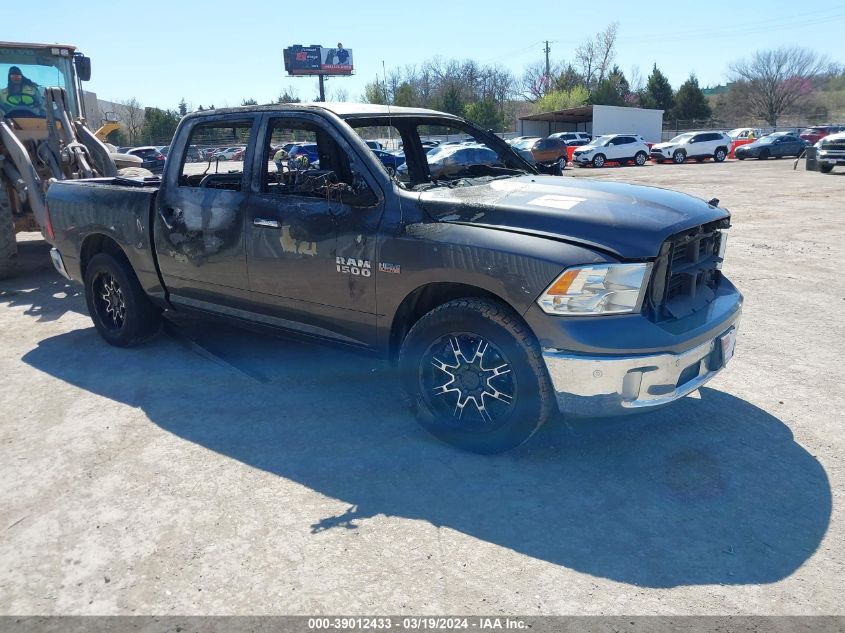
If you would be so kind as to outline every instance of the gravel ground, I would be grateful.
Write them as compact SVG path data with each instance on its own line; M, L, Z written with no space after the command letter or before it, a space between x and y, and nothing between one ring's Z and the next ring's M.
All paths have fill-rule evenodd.
M45 243L32 239L22 244L22 274L0 284L0 376L0 614L443 614L841 614L845 527L842 508L845 394L845 285L841 272L845 254L845 172L830 176L792 170L792 160L568 170L565 177L608 178L666 187L721 201L734 217L724 270L747 296L735 359L709 386L664 411L622 420L551 422L529 444L505 456L481 457L462 453L429 438L395 400L396 381L387 365L346 351L190 321L138 349L112 349L97 336L85 311L81 288L52 272Z

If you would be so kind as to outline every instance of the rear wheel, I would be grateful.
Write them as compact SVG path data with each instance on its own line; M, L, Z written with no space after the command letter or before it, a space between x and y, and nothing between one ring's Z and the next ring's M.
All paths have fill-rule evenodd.
M426 314L413 326L402 346L399 359L403 393L422 426L441 440L469 451L485 454L497 453L512 449L526 441L545 422L552 410L553 392L536 339L521 319L506 306L498 301L474 298L464 298L448 302Z
M605 165L606 159L603 154L597 154L592 160L592 165L597 168L601 168Z
M148 339L158 332L161 325L161 317L160 310L150 302L140 285L128 261L122 254L100 253L92 257L86 268L84 281L86 301L90 315L98 332L110 344L121 347L126 347L136 345Z
M724 148L718 148L715 152L713 157L716 162L722 162L726 159L727 153Z
M644 166L648 158L645 152L639 151L635 156L634 161L637 166Z
M4 185L0 182L0 279L4 279L12 276L17 268L17 247L14 220L12 212L11 200L9 198L8 191Z
M681 150L676 150L673 155L673 162L676 164L683 164L686 160L686 153Z

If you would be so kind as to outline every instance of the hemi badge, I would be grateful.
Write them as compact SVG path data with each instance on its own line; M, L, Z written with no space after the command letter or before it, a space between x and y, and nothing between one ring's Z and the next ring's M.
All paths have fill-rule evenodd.
M394 264L390 263L380 262L379 265L379 272L389 273L394 274L400 274L401 270L401 266L398 264Z

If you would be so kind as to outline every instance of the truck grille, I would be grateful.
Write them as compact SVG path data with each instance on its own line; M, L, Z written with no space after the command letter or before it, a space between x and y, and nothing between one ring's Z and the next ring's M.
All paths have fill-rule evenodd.
M833 141L826 142L822 142L821 147L822 150L836 150L840 151L845 150L845 139Z
M729 227L729 220L725 219L699 226L668 238L661 248L660 254L655 263L649 294L649 310L654 321L682 318L707 306L714 298L720 275L719 267L721 260L719 255L722 242L725 238L721 229Z

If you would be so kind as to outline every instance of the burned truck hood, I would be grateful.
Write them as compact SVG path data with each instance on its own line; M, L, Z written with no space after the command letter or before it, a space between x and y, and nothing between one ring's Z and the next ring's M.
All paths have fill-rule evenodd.
M661 245L667 237L694 226L729 217L729 212L692 196L659 188L582 179L529 175L492 181L483 184L452 188L442 187L420 193L419 202L428 214L440 222L467 224L517 232L586 245L606 251L623 259L643 259L657 256Z

